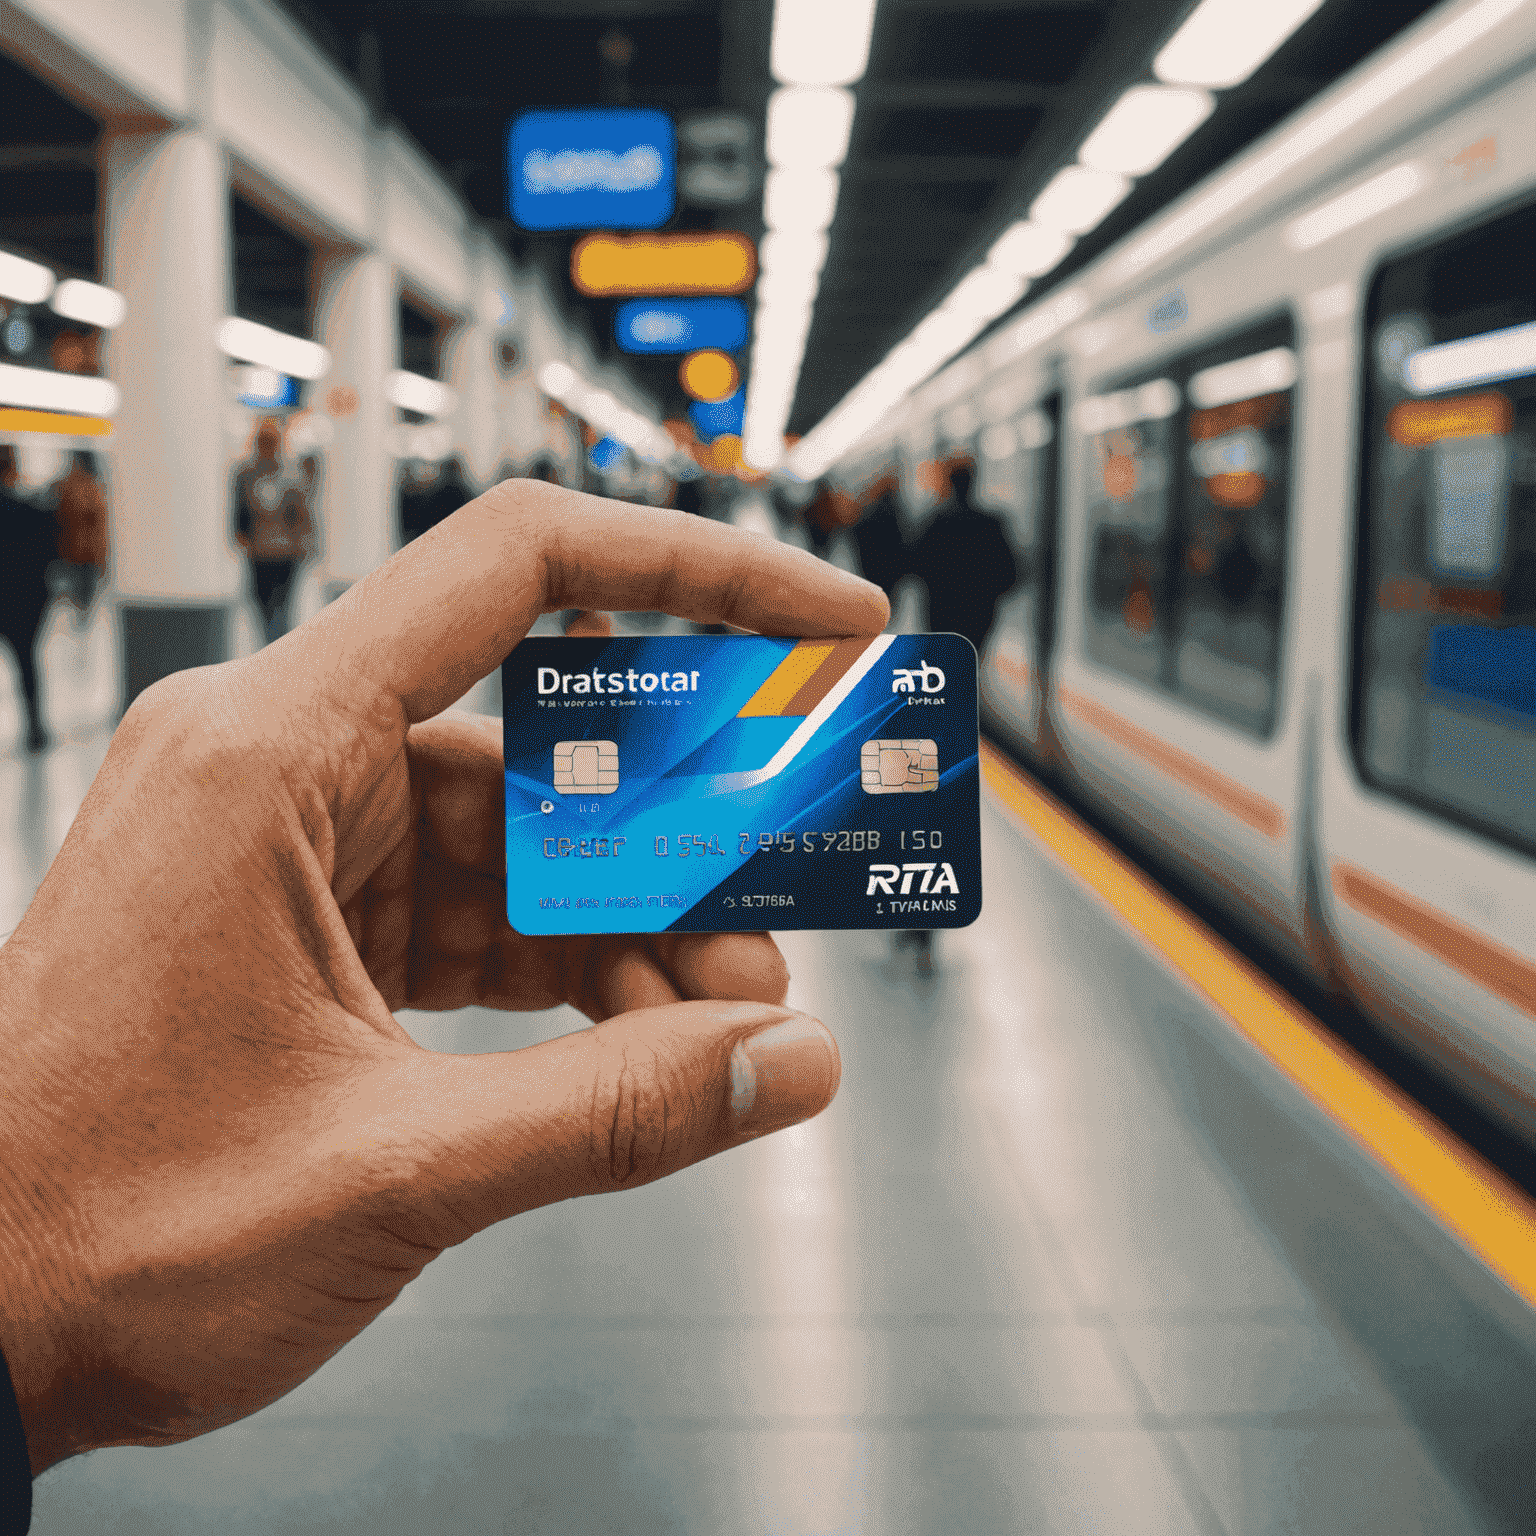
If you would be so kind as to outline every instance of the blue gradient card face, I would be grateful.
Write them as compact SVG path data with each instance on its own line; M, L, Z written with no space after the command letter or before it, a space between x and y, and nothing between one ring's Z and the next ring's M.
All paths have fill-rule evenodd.
M835 640L800 640L742 636L524 640L503 664L508 919L515 931L529 935L813 929L950 928L968 926L981 912L976 656L964 637L942 634Z

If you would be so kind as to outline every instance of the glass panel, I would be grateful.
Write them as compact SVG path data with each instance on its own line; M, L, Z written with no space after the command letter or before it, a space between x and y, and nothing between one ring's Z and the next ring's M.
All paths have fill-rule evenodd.
M1289 320L1281 318L1165 366L1157 376L1080 402L1077 421L1085 436L1090 549L1089 654L1110 667L1175 693L1206 713L1262 738L1273 729L1277 700L1290 472L1291 402L1297 370Z
M1289 469L1290 393L1282 391L1251 395L1189 412L1186 424L1185 477L1178 590L1175 677L1179 691L1193 703L1258 735L1266 735L1273 725L1279 653ZM1231 386L1245 391L1263 383L1238 366L1274 358L1275 352L1238 360L1226 376ZM1191 382L1191 395L1199 399L1199 374ZM1289 359L1289 348L1275 349Z
M1526 208L1388 265L1375 280L1367 312L1368 364L1365 499L1361 531L1361 583L1357 617L1354 733L1358 764L1367 780L1512 845L1536 852L1536 323L1536 270L1530 254L1536 241L1536 209Z
M1141 386L1079 402L1077 420L1086 437L1085 464L1090 556L1088 651L1099 662L1148 683L1162 682L1167 671L1169 579L1173 474L1169 463L1175 451L1177 424L1166 404L1177 410L1177 393L1140 402ZM1144 402L1159 410L1160 414L1143 413Z

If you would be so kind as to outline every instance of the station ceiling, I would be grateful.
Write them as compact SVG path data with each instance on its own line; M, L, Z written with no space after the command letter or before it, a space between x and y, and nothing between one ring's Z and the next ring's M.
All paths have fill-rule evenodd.
M1028 204L1127 85L1148 77L1151 57L1193 7L1193 0L878 0L867 75L857 84L854 127L789 430L807 432L931 310ZM761 236L761 146L768 95L772 0L278 0L317 45L354 79L379 116L402 125L515 257L543 268L563 294L568 316L584 320L596 356L616 361L612 300L585 300L569 283L569 254L576 235L530 234L508 217L504 161L508 120L527 107L619 104L662 107L678 117L727 111L747 119L757 162L743 201L730 207L681 204L671 228L734 229ZM1214 115L1027 296L1030 303L1299 107L1432 7L1432 0L1326 0L1318 12L1243 85L1220 94ZM79 113L5 92L22 110L0 136L1 236L86 270L91 235L89 123ZM623 358L624 366L670 416L684 409L675 358ZM272 235L253 228L234 232L253 247ZM23 72L7 64L18 91L31 88Z

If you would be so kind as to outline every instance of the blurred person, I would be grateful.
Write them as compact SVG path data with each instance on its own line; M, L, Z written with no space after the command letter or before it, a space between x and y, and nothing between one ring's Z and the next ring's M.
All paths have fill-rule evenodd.
M307 456L297 478L286 473L282 461L282 426L276 418L266 417L257 425L251 457L238 468L233 485L235 538L248 557L257 602L262 612L267 644L287 633L292 580L299 565L314 553L315 537L310 505L318 474L318 460Z
M980 657L984 650L1002 597L1015 586L1019 577L1015 556L1002 518L977 506L972 499L974 467L962 461L949 470L949 494L912 548L912 567L927 589L929 632L955 632L968 638Z
M776 635L875 635L889 614L877 589L789 546L524 481L499 485L395 556L294 632L248 658L173 674L134 700L39 892L0 955L0 1044L15 1091L0 1097L0 1355L0 1505L27 1521L31 1476L97 1446L172 1444L239 1420L292 1391L373 1320L437 1255L497 1221L574 1196L633 1188L820 1112L839 1086L838 1047L822 1023L783 1007L789 976L767 933L524 938L506 925L502 722L442 712L507 654L541 613L654 607ZM595 1027L517 1051L457 1056L419 1047L394 1016L397 1009L545 1009L568 1002Z
M56 484L56 518L59 526L58 559L52 572L53 582L75 609L77 627L84 626L99 584L106 574L108 550L108 511L106 498L95 455L79 450L71 455L67 474Z
M906 536L896 502L897 482L894 473L882 476L870 487L860 516L852 531L862 574L892 598L896 586L903 577L910 574L912 564Z
M421 460L414 493L408 497L402 495L401 507L402 543L408 543L451 515L473 499L466 471L461 459L457 455L441 464Z
M34 488L29 495L19 480L16 451L9 445L0 445L0 635L7 641L15 657L24 716L26 749L34 754L45 750L49 743L41 717L36 643L50 599L47 571L59 559L59 524L45 491Z
M1018 583L1018 567L1002 518L977 506L972 499L974 466L962 460L949 467L947 496L912 548L912 568L927 590L927 631L958 633L970 641L979 658L984 652L1001 598ZM897 946L913 948L918 972L927 976L933 969L933 936L930 930L913 930L897 935Z

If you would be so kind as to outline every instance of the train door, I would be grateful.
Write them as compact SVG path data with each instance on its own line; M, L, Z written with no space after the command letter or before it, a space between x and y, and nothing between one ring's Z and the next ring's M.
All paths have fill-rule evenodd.
M1048 761L1051 754L1045 706L1046 669L1055 632L1056 557L1059 539L1060 507L1059 428L1062 396L1057 391L1014 421L989 427L982 435L982 458L1007 468L998 479L1006 494L992 500L1006 516L1018 566L1019 581L999 606L997 622L982 662L982 702L991 722L1037 762Z
M1425 1024L1496 1084L1531 1079L1536 1037L1536 267L1536 203L1445 237L1382 265L1370 287L1364 325L1362 432L1348 738L1325 745L1319 815L1326 913L1353 981L1377 1005Z
M1297 363L1292 319L1283 312L1131 374L1073 405L1074 496L1058 611L1062 628L1052 665L1052 720L1075 777L1118 816L1158 843L1278 945L1294 950L1302 927L1297 861L1300 709L1287 707L1282 675L1292 606L1288 590Z

